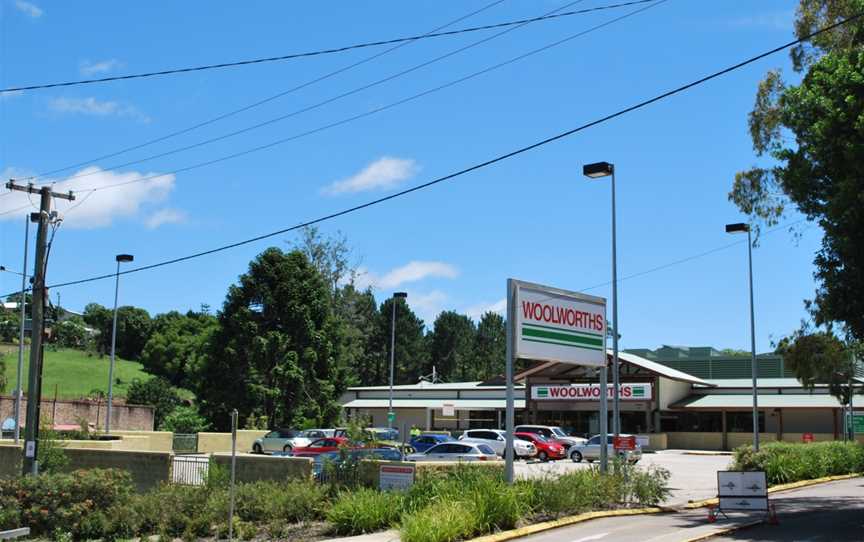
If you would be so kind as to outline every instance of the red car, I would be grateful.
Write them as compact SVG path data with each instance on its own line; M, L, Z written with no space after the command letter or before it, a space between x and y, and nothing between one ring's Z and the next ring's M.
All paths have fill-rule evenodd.
M560 441L547 438L537 434L524 432L514 432L516 438L534 443L537 450L537 457L542 461L547 461L551 459L562 459L566 457L566 447L564 443Z
M314 457L322 453L338 451L339 447L348 444L348 439L344 437L328 437L318 439L311 442L309 446L294 448L292 456L297 457Z

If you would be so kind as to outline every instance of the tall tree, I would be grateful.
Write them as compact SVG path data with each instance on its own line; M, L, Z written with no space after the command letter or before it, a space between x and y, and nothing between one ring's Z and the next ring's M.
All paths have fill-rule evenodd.
M465 315L450 311L446 311L439 314L435 321L430 340L430 351L432 362L435 366L437 371L445 380L454 381L467 381L476 379L481 372L477 366L474 355L475 339L476 330L473 321Z
M338 290L334 309L340 322L341 340L340 359L349 372L352 382L364 386L380 384L377 380L380 363L385 354L383 349L384 345L377 331L379 316L374 296L370 290L357 291L351 283Z
M424 333L424 322L417 317L404 298L397 298L396 303L395 352L394 364L395 368L394 382L401 384L412 384L417 382L419 378L431 372L431 364L426 347ZM375 355L380 349L384 354L376 365L374 382L383 385L389 381L389 366L391 343L391 329L393 297L385 300L380 306L375 333L370 354Z
M316 226L308 226L300 230L300 239L294 244L294 248L303 252L310 262L318 271L324 279L331 292L335 294L343 283L353 283L356 270L349 261L351 251L346 237L340 231L334 236L325 237Z
M793 69L804 77L798 85L786 84L779 70L769 72L758 88L755 106L748 119L755 154L771 159L771 165L752 168L737 174L729 199L756 221L769 225L777 224L790 206L821 226L824 233L821 248L815 258L817 288L815 299L808 306L818 326L840 322L846 333L859 340L864 339L864 172L864 133L860 120L864 115L864 53L861 47L864 36L864 23L859 19L817 37L808 45L792 50ZM794 31L800 37L863 11L864 0L800 0Z
M492 311L483 314L478 324L475 345L476 364L478 369L478 379L485 380L498 375L503 375L505 371L506 355L506 331L504 317Z
M781 341L776 351L783 355L784 362L795 374L805 387L811 389L818 383L828 384L829 391L842 405L848 405L851 395L850 383L855 376L855 365L852 346L846 344L830 332L810 332L805 327L792 336Z
M151 333L151 320L149 314L145 309L129 306L120 306L117 312L117 325L116 348L117 355L122 358L132 360L138 360ZM91 303L85 306L83 317L86 324L99 332L95 339L97 350L102 354L107 354L110 350L113 321L113 311L96 303Z
M287 253L270 247L250 263L248 272L241 276L238 284L230 287L211 340L208 354L198 375L198 392L202 412L219 429L228 428L230 409L237 408L243 420L251 415L266 415L272 424L286 425L299 424L309 420L325 425L333 424L340 414L338 399L345 388L346 375L336 362L334 352L335 329L326 282L303 253L297 250Z
M158 315L153 319L152 332L141 354L141 362L149 373L166 378L172 385L189 389L194 389L193 376L206 349L206 345L217 325L217 317L205 313L189 311L185 315L175 311Z

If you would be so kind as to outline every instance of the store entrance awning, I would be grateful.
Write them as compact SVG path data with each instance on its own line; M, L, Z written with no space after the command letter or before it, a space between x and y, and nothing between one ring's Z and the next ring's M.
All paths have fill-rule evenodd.
M453 406L455 410L465 411L472 410L493 410L504 409L506 401L501 399L409 399L393 398L393 408L421 408L442 409L445 403ZM389 408L389 399L354 399L343 405L343 408L367 409L374 408ZM525 400L515 400L515 409L525 409Z

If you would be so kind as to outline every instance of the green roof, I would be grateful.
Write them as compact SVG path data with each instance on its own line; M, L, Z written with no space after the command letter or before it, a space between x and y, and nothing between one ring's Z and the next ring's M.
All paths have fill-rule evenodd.
M681 401L669 406L673 409L683 409L687 410L694 409L712 410L731 409L752 409L752 394L712 394L710 395L692 395ZM841 408L840 403L832 396L828 394L793 394L763 395L758 396L758 406L765 409L778 408ZM864 404L864 395L856 395L854 400L855 404Z

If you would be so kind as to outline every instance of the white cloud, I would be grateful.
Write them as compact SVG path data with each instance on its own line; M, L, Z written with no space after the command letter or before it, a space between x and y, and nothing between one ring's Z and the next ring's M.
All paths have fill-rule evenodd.
M106 73L122 66L121 62L115 59L102 60L104 61L92 62L86 59L80 63L79 72L84 76L90 76L102 73Z
M155 229L163 225L181 223L186 221L187 217L186 213L180 210L168 208L164 208L159 210L152 214L146 219L145 224L149 229Z
M110 226L115 219L136 217L144 206L163 202L174 188L176 179L173 173L140 182L134 182L145 177L152 177L159 174L153 173L125 172L121 173L104 171L97 167L88 167L72 175L82 177L66 180L57 180L52 189L58 193L72 191L76 193L76 200L71 202L55 198L56 209L64 219L63 228L96 228ZM31 203L38 206L38 196L29 196L22 192L12 192L7 196L0 198L0 220L19 220L22 214L32 211ZM119 183L130 183L120 187L106 188ZM83 189L99 188L92 193Z
M34 4L23 0L16 0L15 3L16 8L21 12L33 18L39 18L44 14L44 10L40 8Z
M374 190L383 190L392 188L414 176L420 170L414 159L405 159L385 156L369 164L358 173L345 179L337 181L324 188L322 192L328 195L336 195Z
M425 293L409 291L407 301L410 307L415 314L423 320L427 328L431 329L436 317L445 309L445 305L448 299L446 294L437 290Z
M485 303L471 306L465 309L465 313L471 318L478 321L484 313L491 312L496 313L503 316L506 311L506 299L504 298L492 303Z
M459 271L455 266L443 262L431 261L412 261L404 265L396 268L382 275L378 275L363 267L358 269L358 275L355 281L355 286L362 290L368 287L387 289L395 288L406 283L416 282L428 278L445 278L452 279L458 277Z
M79 114L97 116L116 116L133 118L138 121L146 123L150 122L150 118L144 114L134 106L113 101L101 101L93 97L83 98L73 98L60 97L52 99L49 103L49 107L55 112L67 114Z

